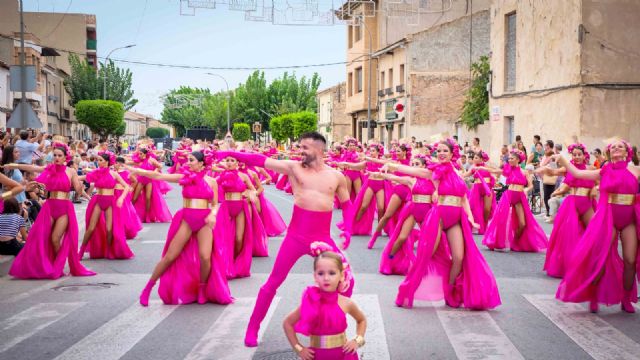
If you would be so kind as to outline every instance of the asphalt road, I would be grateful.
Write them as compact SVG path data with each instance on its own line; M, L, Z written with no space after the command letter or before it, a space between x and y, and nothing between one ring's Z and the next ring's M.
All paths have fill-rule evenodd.
M169 224L150 224L130 245L136 255L134 259L120 261L84 260L85 265L100 274L90 278L65 277L54 281L21 281L5 276L11 261L7 258L0 259L3 271L0 283L0 359L294 359L281 327L284 316L298 305L303 288L313 283L311 258L301 259L280 289L263 326L263 335L259 348L247 349L242 345L243 333L259 288L270 270L283 237L270 239L270 258L254 258L251 277L229 282L236 303L228 306L208 305L164 306L154 291L149 308L138 306L137 298L162 250ZM585 304L563 304L553 298L559 280L546 277L541 270L545 255L489 251L480 246L498 281L503 305L494 310L479 312L446 308L443 303L416 302L414 310L395 307L393 301L402 277L381 275L377 271L381 250L387 238L381 237L373 250L366 250L367 237L354 237L348 255L356 277L355 299L368 317L367 345L361 351L362 359L640 359L640 315L622 313L618 307L602 308L597 316L588 312ZM267 196L276 204L286 221L291 217L292 197L267 186ZM179 192L174 190L166 197L173 211L180 206ZM77 213L83 217L86 204L77 206ZM335 211L334 222L339 221L340 213ZM551 228L544 223L545 230L549 233Z

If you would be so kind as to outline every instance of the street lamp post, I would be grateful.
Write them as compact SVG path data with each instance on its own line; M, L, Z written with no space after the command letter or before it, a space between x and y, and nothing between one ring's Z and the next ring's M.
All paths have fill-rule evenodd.
M229 86L227 80L222 76L218 74L212 73L206 73L207 75L216 76L222 79L225 83L227 91L226 90L227 104L227 131L229 134L230 130L230 95Z
M105 59L105 62L103 67L106 67L110 57L112 53L118 50L123 49L130 48L136 46L135 44L130 44L130 45L119 47L114 49L109 52ZM107 78L106 69L104 69L104 72L103 77L104 75L103 84L103 100L106 100L106 88Z
M368 103L367 110L367 140L369 140L373 137L371 113L371 101L372 79L372 60L373 52L372 54L373 46L372 35L370 31L366 25L366 18L362 15L360 18L362 22L362 28L367 32L369 39L368 65L368 94L367 99Z

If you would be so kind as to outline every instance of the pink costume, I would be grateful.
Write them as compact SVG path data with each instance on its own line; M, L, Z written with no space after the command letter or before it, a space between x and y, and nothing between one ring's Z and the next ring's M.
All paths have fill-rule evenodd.
M347 322L346 315L338 303L339 295L338 291L330 292L324 291L317 287L307 287L302 297L300 308L300 319L294 326L295 331L304 335L312 337L312 341L321 345L328 342L324 340L329 336L339 336L345 333L347 326ZM324 346L315 347L313 343L310 349L314 350L314 360L349 360L358 359L358 354L345 354L342 349L343 344L336 347L329 348Z
M9 272L12 276L23 279L55 279L63 276L64 267L68 257L71 276L90 276L96 274L86 269L80 262L77 251L78 247L78 226L74 208L72 203L68 198L68 193L71 188L71 183L66 171L66 165L51 164L46 167L43 173L34 180L44 184L51 196L56 193L62 196L58 198L50 198L45 201L36 220L32 226L24 247L16 257ZM57 220L63 216L67 216L68 220L67 229L62 239L59 251L55 255L51 241L52 219Z
M570 193L563 201L555 218L554 225L550 238L544 269L549 276L562 278L566 271L566 266L573 255L580 238L585 230L581 217L590 209L595 209L596 205L595 201L590 197L590 193L595 185L594 181L575 178L573 175L567 172L564 183L571 187ZM573 164L576 168L583 170L587 168L585 164Z
M272 237L281 235L286 229L286 224L282 218L276 207L266 197L262 191L258 196L260 203L260 211L259 215L262 221L266 235Z
M409 269L415 261L414 246L414 231L412 231L401 249L390 259L391 251L395 242L398 238L405 222L409 216L413 216L417 224L421 226L432 206L431 201L431 197L435 190L432 180L418 178L412 189L412 195L400 212L397 225L382 253L380 265L379 269L380 273L387 275L406 275Z
M178 151L172 156L173 165L166 171L171 174L175 173L179 171L178 166L179 164L180 168L186 164L188 160L188 152L191 152L191 148L189 147L183 147L182 145L177 149ZM183 151L187 151L187 152L183 152Z
M370 235L372 230L373 223L376 212L377 214L376 193L379 191L384 190L384 180L380 179L371 179L370 177L366 176L359 193L357 195L353 207L353 230L352 235ZM360 219L356 221L356 217L359 209L361 208L366 191L369 188L373 191L373 196L366 210ZM366 170L369 172L378 172L382 166L381 164L366 162Z
M127 195L121 209L122 219L125 219L124 223L125 231L125 235L127 239L134 239L143 227L141 222L131 201L132 195L131 190ZM129 180L130 175L128 171L120 171L119 174L122 178L126 182L131 185L130 178ZM119 184L116 184L115 191L115 195L117 199L122 194L123 190Z
M294 205L292 217L287 233L279 250L272 270L266 282L260 289L249 323L245 340L245 344L254 346L257 342L257 335L260 325L268 310L277 290L284 281L292 268L300 257L311 254L311 243L316 242L323 242L331 246L336 253L342 253L331 238L330 234L332 211L313 211L304 209ZM355 283L352 276L348 289L342 294L350 297Z
M565 302L576 302L596 301L601 304L610 305L619 303L627 297L627 302L637 302L637 285L635 280L631 291L625 291L623 287L623 262L618 252L619 232L629 225L636 223L636 231L640 231L640 203L634 200L638 190L638 179L628 170L626 161L620 161L615 163L608 163L600 169L600 196L595 214L584 233L575 247L572 255L565 265L565 275L557 290L556 297ZM593 282L598 278L597 284Z
M495 184L495 180L491 173L485 170L475 169L477 170L473 170L473 176L475 180L472 189L470 190L469 197L470 207L473 214L474 221L481 226L478 230L478 234L485 234L487 226L490 221L497 206L493 189ZM488 220L484 218L484 207L485 209L484 199L487 195L491 197L491 208ZM484 166L484 164L480 164L477 166Z
M396 300L398 306L412 307L414 298L433 301L445 298L449 304L462 305L469 309L491 309L501 304L500 298L496 282L491 270L475 244L467 214L461 205L468 190L463 180L456 172L451 162L428 165L432 173L433 181L439 181L437 192L439 196L438 203L429 212L421 228L416 261L409 271L406 278L400 286ZM461 224L464 244L464 257L462 263L462 270L455 280L454 286L449 285L450 270L452 265L449 246L445 231L457 224Z
M168 233L163 253L165 255L183 221L187 224L192 233L180 254L160 277L159 294L165 304L185 304L192 303L197 300L200 281L200 260L197 234L206 224L206 219L211 210L201 206L194 206L181 208L173 218ZM224 270L224 260L225 254L228 250L225 246L221 232L216 225L214 231L214 244L211 255L211 268L205 289L205 294L208 301L220 304L229 304L234 300L231 296ZM179 181L182 188L182 195L186 203L192 201L205 200L210 202L213 198L213 191L204 178L207 171L194 172L185 167L179 170L185 176Z
M391 187L389 191L385 191L385 195L386 199L385 204L387 206L392 196L395 195L400 199L403 204L407 201L411 194L411 189L407 185L401 184L397 184L387 180L387 185ZM395 228L398 221L399 211L396 212L389 221L384 229L387 234L391 235ZM410 162L409 158L402 160L398 160L399 163L406 166L409 166ZM394 172L394 175L399 176L407 176L403 173L399 172ZM402 205L398 208L401 209Z
M492 220L489 224L483 239L483 244L492 250L497 249L505 249L508 245L512 251L533 252L539 252L546 249L548 241L546 235L534 217L531 211L524 188L528 183L527 179L519 166L513 167L506 163L503 169L503 174L507 179L506 183L510 187L503 195L499 203ZM520 237L516 239L516 233L519 225L516 211L512 209L516 204L521 204L524 212L526 225Z
M97 189L98 193L92 197L87 207L85 218L86 229L88 228L92 214L99 207L103 212L99 219L94 231L89 240L88 246L90 258L95 259L107 258L108 259L128 259L134 256L126 241L125 228L124 223L126 220L122 215L122 209L117 206L117 198L115 194L116 179L111 174L111 170L107 167L95 169L86 175L86 181L94 184ZM111 245L108 247L107 238L106 210L112 208L112 238ZM101 192L106 192L106 194L101 194Z
M356 180L361 179L362 174L360 170L345 169L343 172L346 177L350 179L351 182L355 183ZM354 151L346 150L342 158L342 162L351 163L358 163L358 154ZM355 192L354 188L352 185L350 196L353 201L357 195Z
M163 192L166 182L152 179L143 176L139 176L138 181L143 187L135 204L134 205L139 217L143 223L151 223L158 222L162 223L167 222L171 222L171 213L163 196L168 190ZM146 185L152 183L151 203L150 211L147 215L145 204L146 203L145 190ZM149 162L149 156L140 163L139 168L150 171L154 171L155 167Z
M262 218L262 214L258 212L258 209L255 204L247 199L252 215L253 228L254 232L254 240L252 252L254 257L268 257L268 236ZM246 174L255 188L257 185L253 178L254 171L248 169L245 165L239 171ZM258 196L258 201L262 203ZM272 204L272 209L274 209Z
M223 227L223 232L225 235L225 248L230 249L225 260L227 276L229 278L237 278L250 276L253 250L253 246L259 246L266 243L263 226L260 221L253 221L254 218L259 218L256 208L241 194L247 189L245 184L240 177L237 170L226 170L220 174L218 180L220 193L221 205L217 217L217 227ZM236 233L236 221L237 217L240 213L244 213L245 221L242 248L239 254L234 258L234 253Z

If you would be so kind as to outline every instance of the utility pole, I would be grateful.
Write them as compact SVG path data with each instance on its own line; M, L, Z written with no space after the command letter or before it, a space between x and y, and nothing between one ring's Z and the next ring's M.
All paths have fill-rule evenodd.
M370 31L366 26L366 17L362 14L361 18L363 30L364 28L367 33L369 38L368 67L368 93L367 100L368 98L367 115L367 141L374 137L373 136L374 132L372 131L371 106L372 77L372 48L373 46L372 35Z

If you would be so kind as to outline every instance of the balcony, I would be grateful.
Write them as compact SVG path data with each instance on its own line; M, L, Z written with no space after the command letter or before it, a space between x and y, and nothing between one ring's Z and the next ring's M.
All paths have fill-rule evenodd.
M86 46L87 50L92 51L90 50L96 51L97 49L97 40L87 39Z
M63 113L61 118L62 120L71 121L70 116L70 110L65 108L64 110L63 108Z
M386 95L390 95L393 94L393 88L387 88L384 90Z
M385 95L385 91L383 90L378 90L378 96L380 97L384 97Z
M50 101L54 103L57 103L59 101L59 97L53 95L49 95L48 97L48 101Z
M400 93L404 93L405 92L404 85L399 85L397 86L396 87L396 92Z

